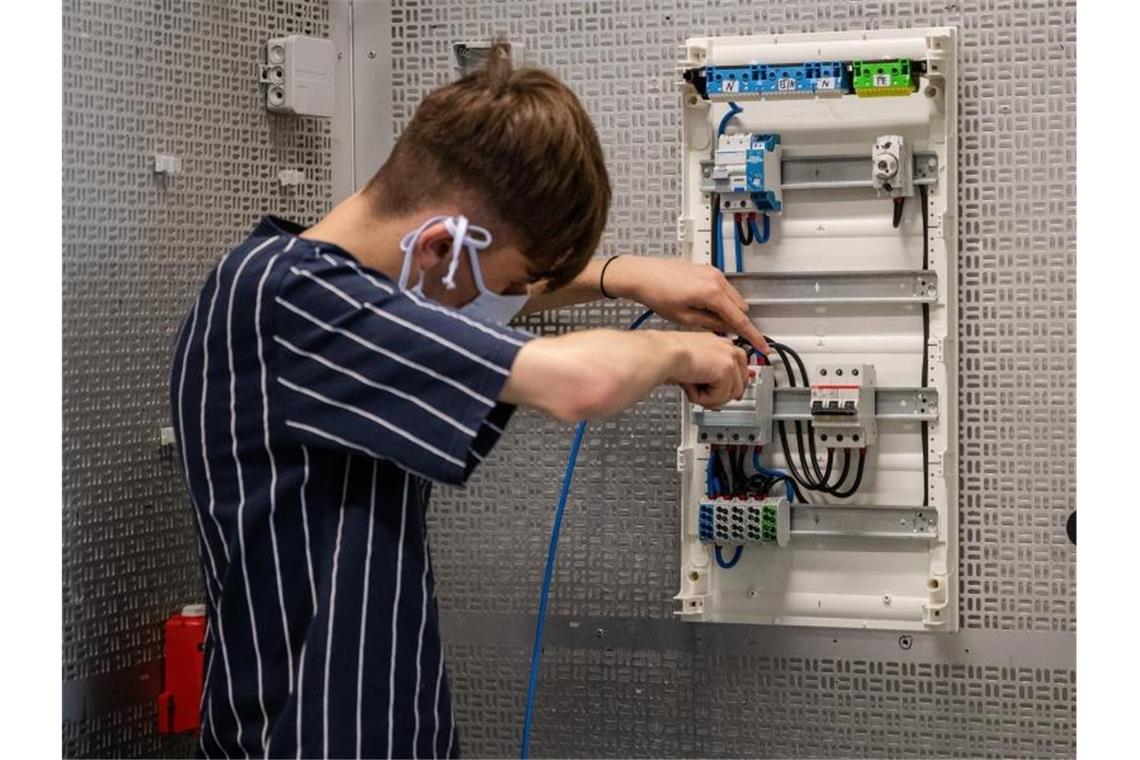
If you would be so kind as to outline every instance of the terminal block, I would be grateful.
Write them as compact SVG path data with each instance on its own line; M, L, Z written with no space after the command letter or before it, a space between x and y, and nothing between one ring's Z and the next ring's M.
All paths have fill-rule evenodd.
M763 73L760 91L764 97L783 97L840 96L850 91L850 77L846 66L841 62L813 62L791 65L767 65L762 67Z
M824 448L862 448L874 444L877 436L875 409L875 371L872 365L845 364L820 366L814 370L810 399L810 413L816 446Z
M710 100L731 100L742 101L758 99L761 95L764 73L764 67L758 64L739 66L708 66L705 71L705 84L707 96Z
M712 166L703 176L701 187L703 192L719 194L722 213L746 213L754 211L768 213L779 212L782 208L780 136L776 135L742 133L719 136Z
M847 66L840 61L787 64L752 64L740 66L708 66L704 73L703 83L705 96L714 101L740 101L755 100L762 97L787 97L838 96L851 91L850 76ZM693 81L694 75L689 75L689 81Z
M913 175L914 171L914 164L911 146L901 135L882 135L877 138L872 151L872 177L873 185L880 197L897 198L914 195Z
M783 547L788 544L790 536L790 504L785 498L716 498L701 500L698 510L698 534L701 542L728 545L756 544Z
M775 370L767 365L750 368L755 370L742 398L716 411L695 407L693 413L694 421L698 428L697 437L700 443L762 446L771 442L775 378Z
M853 61L852 66L852 85L857 96L864 97L893 96L906 96L918 89L918 81L916 68L908 58L878 61Z

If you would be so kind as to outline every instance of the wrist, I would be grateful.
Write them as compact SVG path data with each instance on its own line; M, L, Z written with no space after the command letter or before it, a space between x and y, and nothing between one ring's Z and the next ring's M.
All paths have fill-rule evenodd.
M662 382L674 384L681 382L681 378L689 376L692 362L692 354L686 341L682 338L682 334L671 331L654 331L652 334L656 340L655 354L662 359L661 378Z
M622 298L636 300L636 287L637 279L632 273L637 269L638 257L628 254L619 254L608 259L599 278L599 291L604 295L615 299Z

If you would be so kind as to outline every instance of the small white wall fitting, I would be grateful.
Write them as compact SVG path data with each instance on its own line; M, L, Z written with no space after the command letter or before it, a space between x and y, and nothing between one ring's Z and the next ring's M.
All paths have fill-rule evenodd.
M488 39L478 41L467 41L454 43L452 47L453 64L458 75L463 76L484 66L491 48L491 43ZM525 66L525 47L520 43L512 42L508 44L512 65L517 68Z
M155 173L168 176L181 173L182 169L182 164L181 159L173 155L165 154L154 154L153 167Z
M880 197L897 198L914 195L913 174L913 157L910 143L902 135L882 135L877 138L872 151L872 178L874 186Z
M269 39L266 49L266 63L262 68L261 81L266 84L267 109L274 112L308 116L331 117L335 108L334 73L336 58L335 47L331 40L298 35Z
M278 172L278 179L282 187L297 187L305 182L305 171L297 169L283 169Z

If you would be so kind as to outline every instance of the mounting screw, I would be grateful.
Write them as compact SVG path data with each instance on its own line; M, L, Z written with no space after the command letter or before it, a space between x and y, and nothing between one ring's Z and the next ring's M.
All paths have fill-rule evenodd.
M913 644L913 640L912 636L908 635L903 635L899 637L898 642L901 649L906 650L910 650Z
M598 628L595 632L595 636L598 638L602 638L605 634L605 632L603 628Z
M375 59L376 55L375 51L369 51L367 56L371 59Z
M888 606L891 604L892 596L888 593L884 593L882 600L884 606Z

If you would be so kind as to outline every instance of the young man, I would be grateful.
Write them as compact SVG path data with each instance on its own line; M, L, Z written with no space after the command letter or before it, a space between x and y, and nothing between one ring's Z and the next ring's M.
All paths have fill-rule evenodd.
M576 97L550 74L531 69L512 71L507 57L495 54L488 68L427 95L390 157L366 186L310 229L268 217L211 271L179 334L172 369L172 409L195 515L209 614L200 750L210 757L452 757L459 752L438 632L424 517L431 481L462 484L491 449L517 404L567 421L600 417L626 409L662 383L678 384L693 401L713 408L741 395L747 377L745 354L728 340L708 332L594 330L536 339L504 326L517 313L606 297L631 297L679 324L738 334L761 346L743 300L716 270L673 260L626 256L592 261L611 201L609 183L595 131Z

